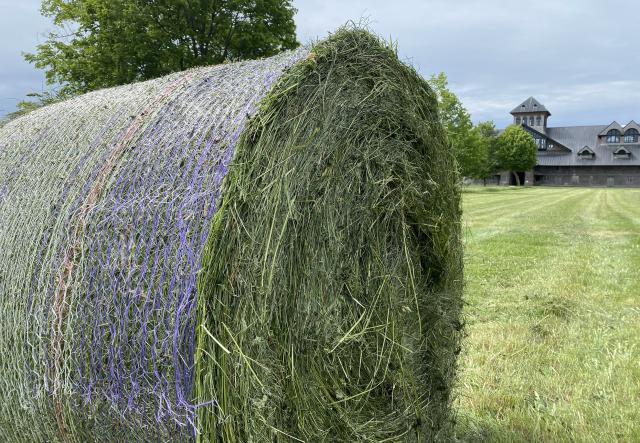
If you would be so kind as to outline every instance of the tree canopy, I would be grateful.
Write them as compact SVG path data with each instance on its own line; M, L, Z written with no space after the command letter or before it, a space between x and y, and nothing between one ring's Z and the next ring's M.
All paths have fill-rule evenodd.
M472 132L473 139L476 146L474 150L477 154L476 160L470 177L481 179L487 179L497 171L497 163L495 155L496 147L496 141L498 133L492 120L479 123L473 127Z
M48 83L61 85L60 93L64 95L82 93L92 90L153 78L196 66L217 64L225 61L266 57L298 46L294 17L295 11L290 0L43 0L41 13L52 18L58 30L49 34L47 40L38 46L35 54L25 54L26 60L45 70Z
M489 161L489 149L495 134L495 128L491 122L481 123L478 127L474 127L469 113L457 96L449 89L447 77L443 72L430 77L429 83L437 95L440 118L446 130L451 147L454 151L461 173L464 177L468 177L484 179L492 173ZM494 129L489 130L487 125Z
M510 125L498 136L496 146L495 156L498 168L504 170L513 172L518 186L520 182L517 171L527 171L531 169L536 165L537 159L537 146L532 135L517 125Z

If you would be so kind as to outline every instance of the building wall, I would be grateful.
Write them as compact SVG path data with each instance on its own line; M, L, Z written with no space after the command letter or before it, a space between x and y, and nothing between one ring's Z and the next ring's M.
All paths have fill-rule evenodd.
M548 166L536 166L534 169L534 184L546 186L580 186L623 187L640 187L640 166L560 166L556 167Z
M547 120L548 116L542 113L521 113L513 116L513 120L514 124L521 124L525 121L522 119L526 119L525 124L530 127L540 132L545 133L546 131ZM537 117L540 116L540 125L537 125ZM529 123L531 122L530 118L533 118L533 124ZM518 118L520 119L520 123L518 122Z

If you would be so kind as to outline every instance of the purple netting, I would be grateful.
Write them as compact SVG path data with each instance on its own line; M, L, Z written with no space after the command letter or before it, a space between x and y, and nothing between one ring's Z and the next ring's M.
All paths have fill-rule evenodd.
M77 388L88 403L101 395L120 410L154 417L157 422L175 421L179 426L195 428L192 399L196 289L196 278L209 225L215 210L221 184L245 121L280 72L292 59L286 58L279 64L263 70L259 61L242 65L217 68L215 77L193 78L177 97L169 100L149 123L112 177L110 188L94 209L84 235L87 252L78 281L89 289L76 304L77 338L73 344L74 356L88 365L77 364Z
M117 423L122 430L144 428L144 439L183 439L193 435L196 428L192 389L194 380L196 281L210 224L220 196L220 189L246 121L283 71L307 53L303 50L273 58L194 70L150 82L95 93L39 112L1 130L4 149L0 154L0 214L12 223L0 227L0 233L19 225L20 213L14 210L19 201L29 201L23 212L36 217L32 231L19 232L12 243L3 235L0 246L29 261L30 265L14 277L0 264L0 290L26 294L14 307L24 322L13 333L16 338L0 336L0 350L12 342L21 343L16 393L0 390L5 406L33 403L33 430L25 429L26 435L39 435L52 429L64 435L70 432L73 408L88 408L96 426ZM24 175L25 170L37 169L42 178ZM16 371L12 363L0 364L0 370ZM38 127L25 134L29 117ZM9 305L6 296L0 302Z

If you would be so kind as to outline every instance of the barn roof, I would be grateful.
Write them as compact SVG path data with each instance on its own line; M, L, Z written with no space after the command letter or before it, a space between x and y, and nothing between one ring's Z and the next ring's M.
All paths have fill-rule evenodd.
M640 144L621 143L611 144L599 144L598 137L609 125L594 125L590 126L557 127L546 129L546 137L568 148L571 152L565 153L538 151L538 165L543 166L589 166L593 165L602 166L640 166ZM591 159L579 158L578 153L587 147L596 155ZM619 158L613 155L622 146L631 153L630 158Z
M511 114L532 113L536 112L540 112L545 113L550 116L551 114L544 105L543 105L533 97L530 97L518 106L511 111Z

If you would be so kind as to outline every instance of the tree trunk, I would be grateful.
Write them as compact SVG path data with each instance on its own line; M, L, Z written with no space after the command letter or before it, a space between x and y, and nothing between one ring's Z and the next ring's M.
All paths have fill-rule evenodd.
M519 174L516 172L512 172L515 178L516 182L516 186L520 186Z

